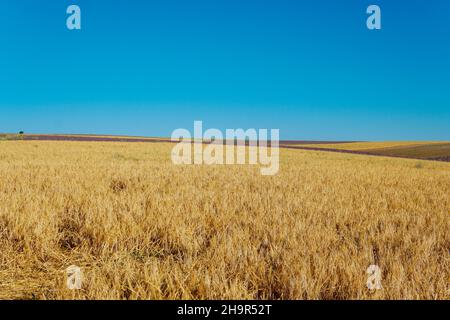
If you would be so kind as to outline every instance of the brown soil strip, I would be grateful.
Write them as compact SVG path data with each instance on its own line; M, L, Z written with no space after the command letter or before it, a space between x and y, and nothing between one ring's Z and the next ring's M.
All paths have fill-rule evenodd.
M450 156L433 158L426 158L412 157L392 155L387 155L368 152L363 151L347 150L328 148L313 147L293 146L283 145L282 147L280 144L280 147L290 149L295 149L315 151L335 152L340 153L353 154L371 156L385 157L398 158L411 159L422 160L437 161L450 162Z
M170 140L164 139L156 139L134 138L111 137L89 136L75 136L53 135L36 135L28 136L24 135L23 140L34 141L75 141L98 142L152 142L156 143L167 142L171 142Z

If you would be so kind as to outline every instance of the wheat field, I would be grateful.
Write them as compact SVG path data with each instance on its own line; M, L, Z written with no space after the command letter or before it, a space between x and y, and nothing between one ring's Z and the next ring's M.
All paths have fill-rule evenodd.
M279 175L262 177L257 166L243 165L229 166L173 165L170 159L172 145L168 143L144 143L0 141L0 299L420 299L449 299L450 201L450 164L437 162L322 152L281 149ZM84 274L81 290L69 290L66 286L66 267L78 265ZM370 291L367 287L367 267L378 264L382 272L382 290Z

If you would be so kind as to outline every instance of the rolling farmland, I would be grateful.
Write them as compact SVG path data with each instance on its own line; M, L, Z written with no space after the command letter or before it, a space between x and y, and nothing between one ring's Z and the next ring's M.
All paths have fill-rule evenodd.
M355 142L351 143L322 143L318 144L314 143L308 144L301 143L285 144L281 144L282 147L291 148L295 148L307 150L318 150L347 153L382 156L405 158L429 160L442 161L450 161L450 142Z
M261 177L257 166L244 165L224 166L174 166L170 159L171 143L80 141L0 141L0 298L77 299L324 299L448 299L450 224L450 163L443 162L381 157L311 150L281 149L279 175ZM65 268L77 264L83 271L83 288L77 291L68 290L65 285ZM366 269L371 263L381 267L383 289L372 293L366 286Z

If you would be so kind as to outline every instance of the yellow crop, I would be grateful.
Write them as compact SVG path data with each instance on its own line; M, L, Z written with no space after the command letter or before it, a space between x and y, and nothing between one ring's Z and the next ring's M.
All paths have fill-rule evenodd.
M213 299L383 299L448 299L450 228L450 164L426 161L309 151L281 149L279 175L262 176L258 167L249 165L221 166L192 165L174 166L169 158L173 144L141 143L12 141L0 141L0 298L74 299ZM78 265L83 272L82 290L69 290L66 286L66 267ZM373 263L382 269L382 289L374 292L368 291L366 270Z

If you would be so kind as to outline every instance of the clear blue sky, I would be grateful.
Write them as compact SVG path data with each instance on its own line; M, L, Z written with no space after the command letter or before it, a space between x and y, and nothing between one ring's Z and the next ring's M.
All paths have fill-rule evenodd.
M0 0L0 132L69 133L88 133L167 136L176 128L192 128L194 120L203 120L205 128L279 128L282 139L365 140L450 140L450 1L446 0L370 0L290 0L134 0ZM366 7L376 3L382 8L382 31L369 31L366 27ZM66 27L66 7L71 4L80 5L82 12L82 31L69 31Z

